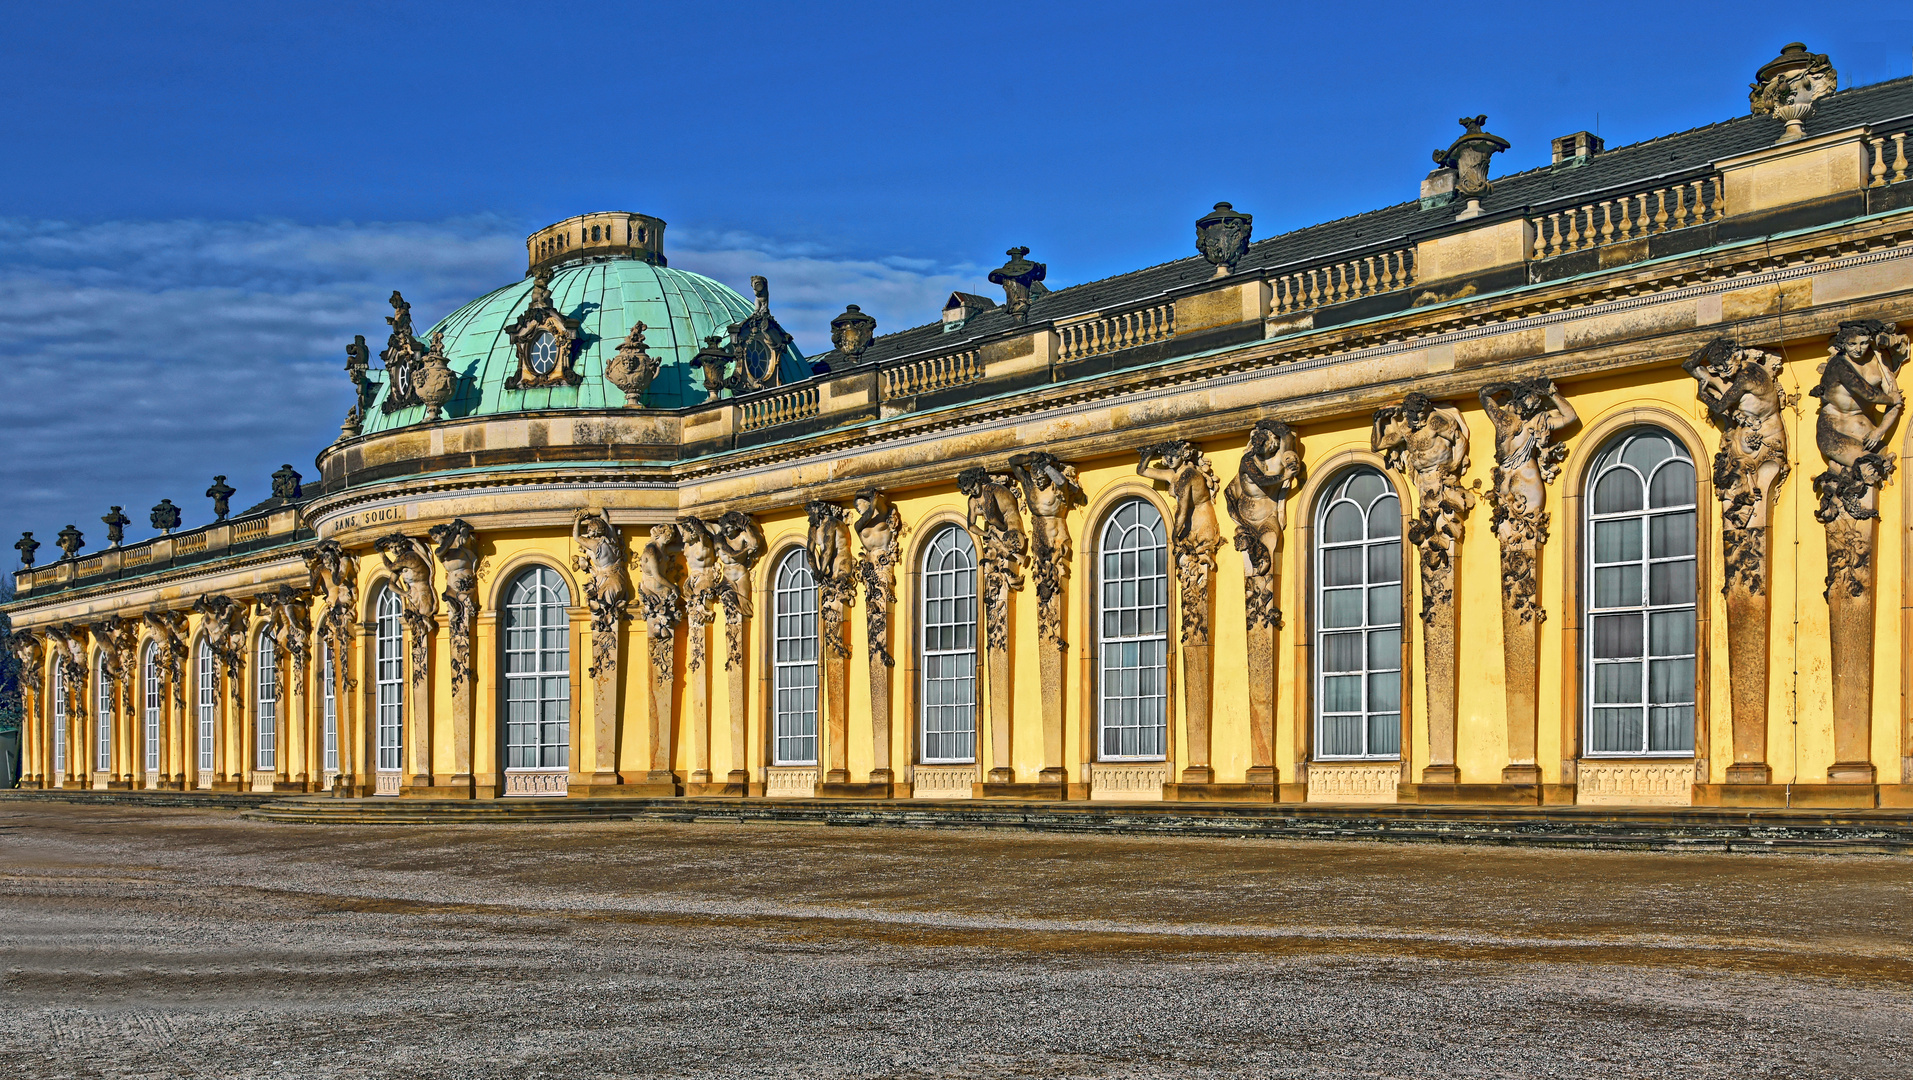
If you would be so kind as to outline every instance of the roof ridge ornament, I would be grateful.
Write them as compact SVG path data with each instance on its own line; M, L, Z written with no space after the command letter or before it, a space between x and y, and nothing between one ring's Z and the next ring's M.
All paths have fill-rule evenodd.
M164 498L151 509L149 520L154 529L164 535L169 535L182 524L182 510L168 498Z
M1750 113L1770 115L1784 122L1785 126L1777 144L1784 144L1805 137L1804 120L1812 114L1814 103L1836 90L1838 76L1827 55L1808 52L1803 42L1792 42L1783 47L1779 55L1760 67L1749 89Z
M1441 168L1454 170L1455 180L1454 193L1468 200L1467 207L1455 218L1459 221L1479 216L1483 213L1480 202L1494 190L1487 177L1490 160L1493 154L1509 149L1510 141L1483 130L1488 117L1485 113L1470 117L1462 117L1456 121L1466 129L1447 149L1433 151L1433 161Z
M1223 277L1233 272L1240 261L1247 253L1252 232L1252 215L1236 212L1230 202L1216 202L1212 211L1196 222L1196 250L1217 269L1212 277Z
M1032 295L1049 291L1040 285L1047 273L1046 264L1026 259L1031 249L1019 245L1005 251L1009 258L1005 265L989 273L987 280L1004 288L1008 313L1014 323L1026 322Z
M560 386L579 386L583 375L577 370L575 354L580 320L565 315L555 307L550 287L554 271L548 266L542 266L534 274L525 309L506 332L517 352L518 368L504 382L505 389L520 390Z
M117 505L109 507L109 512L101 518L102 523L107 524L109 547L119 547L123 544L125 527L133 522L123 512L123 508Z

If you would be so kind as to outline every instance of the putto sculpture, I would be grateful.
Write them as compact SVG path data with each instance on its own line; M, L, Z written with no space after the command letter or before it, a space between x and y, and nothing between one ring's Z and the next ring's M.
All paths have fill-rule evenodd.
M644 323L637 321L606 366L604 378L624 394L625 408L641 408L645 394L661 367L661 358L650 355L646 350L645 332L647 328Z
M1226 276L1233 272L1248 250L1252 231L1252 216L1235 211L1229 202L1217 202L1210 213L1199 219L1196 224L1196 247L1198 252L1216 268L1215 277Z
M1279 420L1262 420L1252 431L1236 475L1224 489L1225 505L1236 526L1233 544L1245 557L1246 615L1250 626L1281 627L1282 618L1276 591L1279 555L1286 524L1286 501L1303 472L1298 440L1290 426Z
M1802 41L1785 45L1779 55L1758 69L1755 82L1750 85L1750 113L1770 115L1785 124L1778 143L1786 143L1806 137L1804 122L1812 113L1815 102L1837 90L1838 76L1827 55L1810 53Z
M833 346L838 352L854 361L861 356L874 339L877 324L875 319L862 311L859 305L849 304L844 312L832 320L830 326Z
M1216 568L1214 555L1222 541L1213 503L1221 491L1220 481L1198 445L1185 440L1172 440L1139 449L1137 474L1168 484L1173 500L1170 540L1178 578L1183 644L1207 645L1210 630L1208 618L1210 577Z
M1007 249L1008 260L1005 265L989 272L987 280L1004 288L1007 312L1014 323L1026 322L1032 296L1047 290L1040 284L1046 276L1047 268L1045 264L1026 259L1030 249L1024 245Z
M1501 548L1504 601L1521 623L1544 620L1547 616L1539 604L1537 558L1549 535L1550 515L1545 508L1545 485L1555 479L1569 449L1553 440L1554 434L1578 422L1578 414L1549 379L1542 377L1510 383L1496 383L1483 387L1477 396L1496 433L1496 462L1492 470L1492 523Z

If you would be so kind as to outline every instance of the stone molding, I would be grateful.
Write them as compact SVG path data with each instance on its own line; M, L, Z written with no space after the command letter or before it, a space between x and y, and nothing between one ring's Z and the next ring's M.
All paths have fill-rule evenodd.
M1695 766L1694 762L1656 763L1584 759L1578 763L1575 800L1578 805L1649 805L1686 806L1692 804L1692 787L1695 781Z
M920 764L913 767L913 797L937 799L971 799L973 794L973 784L980 782L980 774L976 764Z
M1161 801L1163 785L1170 781L1169 764L1165 761L1152 762L1096 762L1091 765L1091 799L1095 801Z
M1307 801L1338 803L1396 803L1402 769L1401 762L1377 763L1311 762L1307 767Z
M765 784L764 793L766 798L815 798L819 782L819 766L768 766L765 771Z

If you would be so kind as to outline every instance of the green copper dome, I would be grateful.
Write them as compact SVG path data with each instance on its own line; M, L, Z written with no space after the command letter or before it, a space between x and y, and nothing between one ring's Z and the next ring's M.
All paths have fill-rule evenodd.
M565 316L579 320L574 363L583 380L579 385L513 390L504 385L518 367L517 353L506 332L526 306L534 281L529 277L470 301L418 336L428 344L434 331L444 332L444 352L458 383L441 416L446 419L554 408L618 408L624 405L624 393L605 379L605 367L636 322L644 322L647 352L661 360L660 369L644 397L644 407L669 409L698 404L706 400L702 371L692 361L708 336L728 337L728 328L751 314L755 305L727 287L701 275L626 256L603 257L553 268L552 303ZM423 419L423 406L411 406L388 413L382 407L387 388L381 388L364 418L362 431L372 433L418 423ZM780 369L785 383L807 379L810 369L794 346L787 349ZM382 383L387 377L375 361L371 375Z

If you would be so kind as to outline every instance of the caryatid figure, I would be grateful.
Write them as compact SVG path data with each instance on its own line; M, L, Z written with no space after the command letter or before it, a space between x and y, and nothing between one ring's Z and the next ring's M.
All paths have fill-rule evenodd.
M1225 506L1237 526L1233 545L1244 554L1249 619L1272 626L1280 625L1280 613L1276 605L1275 588L1279 554L1286 525L1286 502L1303 470L1297 439L1289 425L1279 420L1263 420L1252 431L1236 475L1224 489Z
M1780 355L1755 348L1744 348L1722 337L1701 348L1681 366L1698 381L1697 397L1723 429L1723 441L1714 469L1715 495L1722 504L1726 578L1743 583L1753 594L1765 593L1766 530L1769 526L1773 493L1790 473L1788 437L1780 415L1790 401L1778 380L1784 361Z
M1428 619L1434 603L1446 603L1452 595L1451 558L1465 531L1465 516L1473 507L1476 495L1461 485L1461 478L1469 466L1469 432L1458 408L1438 405L1422 392L1409 393L1402 406L1378 409L1372 425L1372 446L1392 468L1408 476L1417 493L1417 516L1408 529L1408 540L1421 550L1424 577L1423 616Z
M716 523L712 536L723 579L721 595L726 611L727 645L726 669L735 668L742 660L743 641L742 623L754 613L751 578L753 569L767 546L762 532L749 515L733 510L725 513Z
M1062 604L1071 570L1073 546L1066 519L1071 507L1087 501L1074 467L1042 451L1011 456L1007 468L1018 483L1032 520L1031 563L1040 605L1039 628L1057 647L1067 646L1062 639Z
M898 544L904 531L901 514L884 494L874 487L867 487L854 497L855 519L851 525L858 535L862 550L859 568L865 587L868 643L871 655L887 666L895 666L887 644L887 621L889 605L895 601L895 565L899 557Z
M1208 580L1215 567L1214 553L1222 541L1213 503L1222 485L1199 447L1193 443L1176 439L1139 449L1138 474L1168 484L1173 500L1170 540L1177 568L1181 598L1183 641L1187 644L1208 644Z
M1008 647L1008 594L1024 587L1021 573L1028 545L1015 495L1007 485L1011 479L977 466L964 470L958 477L958 489L968 497L966 519L980 549L979 562L983 572L987 646L993 649Z

